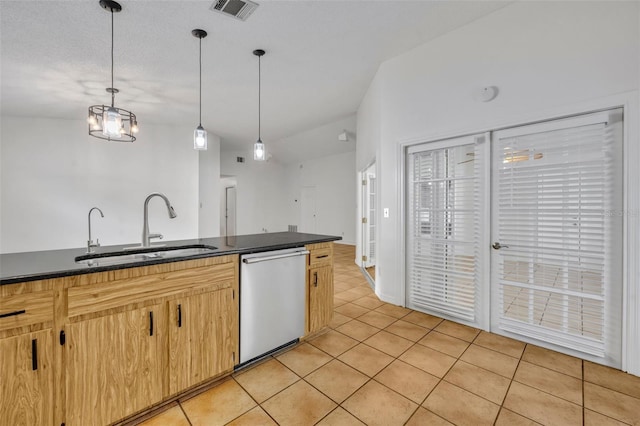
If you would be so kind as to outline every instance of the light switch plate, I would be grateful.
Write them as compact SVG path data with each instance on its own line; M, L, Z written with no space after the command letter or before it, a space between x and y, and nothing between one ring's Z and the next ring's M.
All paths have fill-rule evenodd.
M389 208L384 208L383 211L383 217L385 218L389 218Z

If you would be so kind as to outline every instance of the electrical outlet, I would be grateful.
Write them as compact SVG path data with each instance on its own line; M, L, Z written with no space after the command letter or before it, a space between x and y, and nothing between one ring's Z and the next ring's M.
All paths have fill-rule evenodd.
M383 217L385 218L389 218L389 208L384 208L383 211Z

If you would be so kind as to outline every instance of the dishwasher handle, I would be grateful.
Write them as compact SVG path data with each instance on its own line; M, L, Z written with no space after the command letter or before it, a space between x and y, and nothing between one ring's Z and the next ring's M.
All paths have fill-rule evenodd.
M274 260L298 256L311 254L307 249L303 251L299 251L290 253L269 256L259 257L245 258L241 261L246 264L258 263L259 262Z

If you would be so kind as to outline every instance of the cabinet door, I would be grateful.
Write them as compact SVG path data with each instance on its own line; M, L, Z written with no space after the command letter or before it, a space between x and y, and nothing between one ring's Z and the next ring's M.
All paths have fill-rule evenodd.
M238 331L236 305L231 288L220 290L178 299L169 303L170 308L169 343L170 352L169 356L170 372L169 384L170 394L175 394L187 388L233 368Z
M66 359L67 388L66 425L105 425L141 410L163 399L163 375L166 346L166 304L151 306L70 324L67 328Z
M10 425L51 425L53 421L53 384L52 363L53 341L51 329L0 340L0 352L1 356L0 367L0 423Z
M308 333L312 333L319 330L328 325L332 318L333 314L333 269L331 265L309 268L309 310L308 314L309 322L309 328Z

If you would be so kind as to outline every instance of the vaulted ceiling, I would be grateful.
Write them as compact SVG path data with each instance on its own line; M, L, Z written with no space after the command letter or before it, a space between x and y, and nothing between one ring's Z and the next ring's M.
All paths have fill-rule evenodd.
M203 126L223 138L223 149L238 149L254 142L257 135L258 61L251 51L260 47L268 52L262 59L262 140L267 141L288 140L288 146L293 146L290 137L353 116L380 63L505 6L507 2L475 1L371 1L363 0L341 1L259 1L259 6L245 22L211 11L212 0L172 1L120 0L123 12L115 14L115 86L120 90L115 105L135 111L142 131L146 123L196 126L198 122L198 40L190 34L193 28L203 28L210 34L202 41L203 81ZM88 105L110 101L105 89L110 86L110 14L100 7L97 0L29 1L2 1L0 5L1 25L1 114L69 119L85 119Z

